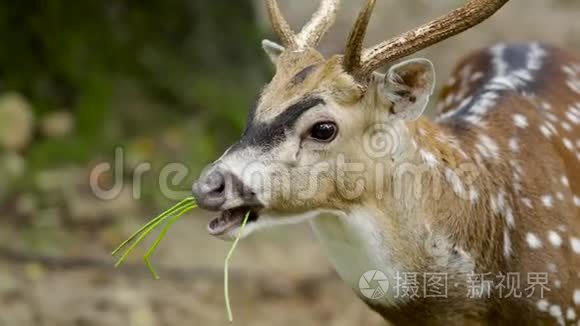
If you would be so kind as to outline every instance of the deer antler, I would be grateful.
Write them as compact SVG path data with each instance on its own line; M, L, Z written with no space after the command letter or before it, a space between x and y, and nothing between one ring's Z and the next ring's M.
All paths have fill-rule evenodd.
M317 45L322 37L333 24L336 18L340 5L340 0L322 0L318 9L313 15L310 21L309 21L298 35L299 42L307 46L311 46L312 47Z
M281 40L283 45L288 48L292 48L296 47L296 36L283 16L278 5L277 0L266 0L266 4L270 21L275 32L277 33Z
M384 65L417 52L429 46L447 39L481 23L491 16L510 0L471 0L463 6L437 19L363 51L362 45L366 31L376 0L367 0L356 22L347 44L344 63L345 69L359 80L364 80L375 70Z
M344 67L347 72L354 72L360 68L361 64L361 57L363 49L363 44L366 34L369 22L377 0L368 0L361 11L350 34L348 41L344 58Z
M316 46L322 37L334 22L340 4L340 0L322 0L318 9L313 15L309 22L306 24L298 35L294 33L285 19L282 15L276 0L266 0L266 4L268 9L268 13L274 30L279 36L284 46L288 48L299 49Z

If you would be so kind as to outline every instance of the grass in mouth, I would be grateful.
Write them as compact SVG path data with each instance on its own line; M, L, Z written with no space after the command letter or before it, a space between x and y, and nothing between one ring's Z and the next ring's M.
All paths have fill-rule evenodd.
M116 262L115 268L121 266L134 249L153 231L163 224L165 224L159 235L143 257L143 259L149 271L155 279L159 279L159 276L153 267L150 260L151 257L166 235L172 225L184 215L197 207L195 200L192 196L181 201L153 219L141 228L120 245L116 250L112 252L112 256L117 256L122 250L126 248L124 252ZM232 323L233 317L229 297L229 277L228 272L229 262L237 246L249 218L249 211L245 216L239 231L225 259L224 266L224 294L228 320Z

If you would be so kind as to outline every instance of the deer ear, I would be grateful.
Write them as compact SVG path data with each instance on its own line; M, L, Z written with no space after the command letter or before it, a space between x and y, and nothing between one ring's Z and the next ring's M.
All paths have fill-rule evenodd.
M390 113L392 117L404 120L416 120L422 115L428 105L429 99L434 90L435 82L435 73L433 65L428 59L412 59L392 66L389 70L384 80L382 92L381 92L390 104Z
M262 41L262 46L264 50L272 62L275 64L277 63L279 57L285 49L284 47L274 42L265 39L265 40Z

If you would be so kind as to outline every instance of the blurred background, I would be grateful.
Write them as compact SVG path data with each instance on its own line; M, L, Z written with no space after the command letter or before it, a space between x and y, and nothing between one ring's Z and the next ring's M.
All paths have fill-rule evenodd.
M188 215L170 233L153 259L162 278L154 282L139 258L147 248L138 249L125 267L114 270L110 251L148 219L173 204L176 199L159 189L159 177L167 163L181 162L188 173L171 185L171 192L186 194L203 166L214 159L241 133L249 106L263 84L270 79L274 71L260 47L261 38L275 39L265 17L262 1L200 0L131 1L127 0L0 0L0 277L0 326L53 325L227 325L223 295L223 260L230 245L209 237L204 230L209 216L201 212ZM242 241L231 266L231 296L237 325L381 325L381 319L366 308L336 276L306 225L268 231ZM477 28L418 54L435 62L441 87L455 63L469 52L496 42L538 40L580 52L580 2L573 0L512 0L499 14ZM461 4L464 0L380 0L370 28L369 45L414 27ZM345 0L339 19L320 47L324 54L340 53L362 0ZM123 155L122 167L99 174L98 184L105 189L121 182L120 188L108 201L96 196L89 183L91 172L105 162L114 162L116 150ZM280 0L282 9L296 30L314 10L317 0ZM144 166L149 167L136 191L134 172Z

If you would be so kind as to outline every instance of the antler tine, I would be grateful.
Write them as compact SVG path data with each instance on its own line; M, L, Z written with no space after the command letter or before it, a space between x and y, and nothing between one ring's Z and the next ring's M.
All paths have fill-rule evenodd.
M361 58L363 47L363 45L369 22L373 12L377 0L368 0L360 12L353 28L350 34L345 51L344 60L344 67L347 72L354 72L361 67Z
M313 47L317 45L323 36L335 21L340 5L340 0L321 0L318 10L313 15L309 22L304 27L297 37L299 45Z
M491 16L507 3L510 0L470 0L467 4L429 23L407 32L399 36L386 41L372 48L367 50L363 53L361 66L354 74L358 79L363 79L370 75L374 71L385 64L405 57L460 33L477 25L484 21Z
M297 48L297 39L295 33L293 32L285 18L283 16L278 5L277 0L266 0L266 4L268 12L269 17L273 28L280 38L284 46L291 48Z

